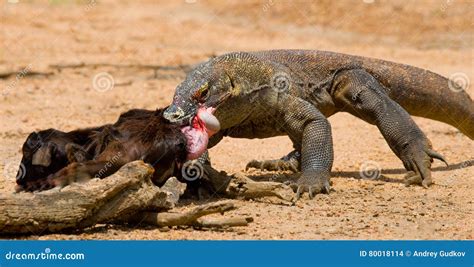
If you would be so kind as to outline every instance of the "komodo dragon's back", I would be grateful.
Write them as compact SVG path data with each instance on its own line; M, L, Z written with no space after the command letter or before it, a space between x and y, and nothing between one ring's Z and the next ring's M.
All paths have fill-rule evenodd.
M340 69L361 68L372 74L383 86L391 98L398 103L412 115L423 117L443 122L454 126L467 136L474 141L474 106L473 101L463 88L447 78L430 71L411 66L378 59L350 55L325 51L309 50L272 50L252 53L258 57L264 58L296 70L310 72L313 67L319 73L324 72L328 74Z

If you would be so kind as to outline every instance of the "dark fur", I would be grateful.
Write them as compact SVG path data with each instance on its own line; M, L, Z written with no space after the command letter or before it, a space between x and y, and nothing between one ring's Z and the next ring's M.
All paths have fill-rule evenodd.
M73 145L83 147L90 143L94 135L101 131L103 127L91 128L76 130L68 132L64 132L54 129L49 129L31 133L27 138L22 147L22 152L23 156L21 162L21 166L18 172L16 181L19 186L26 186L27 183L43 179L67 166L70 162L83 161L92 158L91 152L86 154L72 153L66 149Z
M72 131L67 133L52 129L30 134L23 146L23 154L22 163L25 167L26 173L17 180L18 190L32 191L49 189L55 186L64 186L73 182L88 180L92 178L104 178L116 172L120 167L129 162L140 159L156 168L152 181L158 185L162 185L167 178L178 173L178 168L186 159L186 140L179 126L170 123L162 117L162 109L154 111L135 109L122 114L116 123L99 127ZM43 160L44 164L49 166L41 166L32 164L34 158Z

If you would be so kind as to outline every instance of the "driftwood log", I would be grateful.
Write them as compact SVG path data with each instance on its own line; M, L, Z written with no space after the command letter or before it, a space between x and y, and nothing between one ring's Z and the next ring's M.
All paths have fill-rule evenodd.
M112 221L125 221L140 211L150 210L157 211L168 210L174 207L180 196L184 191L185 186L174 178L170 179L161 189L152 184L150 177L154 171L152 167L140 161L127 164L116 173L106 179L101 180L95 179L84 184L73 184L60 190L56 189L34 193L0 194L0 234L40 234L44 232L56 232L65 230L80 229L92 226L98 223L104 223Z
M121 223L138 222L162 227L169 226L190 226L204 228L222 228L236 226L246 226L253 219L246 217L210 218L204 216L215 213L223 213L236 208L235 203L231 201L223 201L201 205L187 212L176 212L172 210L187 186L175 178L171 178L160 188L154 185L150 179L154 171L151 166L140 161L136 161L127 164L114 174L102 180L95 179L83 184L76 183L60 189L55 189L34 193L0 194L0 234L39 234L87 228L99 223ZM231 198L244 199L251 199L263 197L276 197L285 201L291 201L293 194L291 188L283 184L274 182L256 182L241 174L235 174L226 184L224 195Z

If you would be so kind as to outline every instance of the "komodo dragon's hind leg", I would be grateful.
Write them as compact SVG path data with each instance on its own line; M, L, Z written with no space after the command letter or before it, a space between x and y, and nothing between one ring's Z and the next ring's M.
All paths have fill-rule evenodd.
M297 173L300 169L300 165L301 155L299 151L295 149L285 156L279 159L257 161L259 160L253 160L247 163L246 170L253 168L270 171L291 171Z
M408 171L407 182L409 184L417 183L426 187L432 184L431 171L430 169L433 158L439 159L446 162L441 155L432 150L431 143L405 110L397 103L389 98L381 84L370 74L364 70L360 69L342 71L336 76L331 90L336 106L342 111L346 111L368 122L377 126L392 150L401 160Z

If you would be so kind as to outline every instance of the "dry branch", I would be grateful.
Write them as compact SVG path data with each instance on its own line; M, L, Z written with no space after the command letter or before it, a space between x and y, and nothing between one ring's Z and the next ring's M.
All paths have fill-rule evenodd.
M175 178L170 178L162 188L155 187L150 179L153 173L153 168L141 161L135 161L124 166L116 173L105 179L100 180L95 179L84 184L73 184L60 190L56 189L35 193L0 194L0 234L37 234L69 230L82 229L100 223L113 223L142 222L162 227L167 226L191 226L209 228L217 228L237 226L246 226L253 219L244 217L218 218L203 218L203 216L216 213L222 213L236 208L233 202L226 201L201 205L185 213L166 212L175 206L186 187ZM235 174L231 179L227 178L220 181L226 196L233 198L251 199L265 197L276 197L282 200L290 202L294 194L291 188L283 184L274 182L256 182L241 174ZM223 172L219 176L225 176Z
M293 190L288 186L284 184L276 182L258 182L254 181L242 174L238 173L234 175L226 189L226 195L233 198L239 198L250 199L266 197L276 197L284 201L291 202L294 196Z
M224 218L201 218L201 217L212 214L219 213L223 214L224 212L235 209L236 209L235 203L228 201L222 201L220 202L205 204L197 207L190 211L182 213L166 212L157 213L153 212L145 212L141 214L143 216L139 219L145 223L162 227L169 226L191 226L209 228L219 228L237 226L247 226L249 222L254 220L251 218L240 217Z
M170 66L150 64L125 64L103 63L88 63L80 62L78 63L64 63L50 64L45 71L38 70L34 70L30 69L30 66L22 67L17 70L0 70L0 79L7 79L13 77L17 77L17 79L23 78L29 76L45 76L47 77L55 74L65 69L94 68L109 67L113 68L122 69L130 69L153 70L153 78L158 78L158 72L163 71L170 71L177 72L175 71L186 73L192 69L193 65L189 64L171 65ZM124 85L129 85L127 84L121 84Z
M54 72L49 72L51 71L46 72L42 71L37 71L29 70L26 68L21 68L21 70L15 71L4 71L0 72L0 79L7 79L11 77L16 76L18 80L19 79L28 76L46 76L46 77L54 74Z
M174 207L186 186L178 182L175 178L171 178L161 189L153 185L150 179L153 172L152 167L140 161L136 161L126 165L113 175L103 180L93 180L85 184L74 184L59 190L55 189L37 193L0 194L0 234L40 234L44 232L56 232L71 229L79 229L89 227L99 223L104 223L112 221L125 221L132 217L138 212L146 210L168 210Z
M209 165L205 164L204 167L204 179L209 182L211 186L217 193L230 198L243 199L253 199L265 197L275 197L281 200L287 204L293 204L294 191L289 186L279 182L259 181L255 181L240 173L229 176L224 171L219 172Z
M150 64L124 64L102 63L88 63L80 62L78 63L64 63L52 64L48 66L51 68L58 69L58 70L70 68L74 69L75 68L97 68L102 67L125 68L148 69L155 70L162 70L179 71L188 72L192 67L192 65L186 64L182 64L173 66L169 66Z
M206 228L222 228L229 227L246 226L250 223L254 221L252 217L232 217L230 218L202 218L198 219L196 225L193 226L196 226Z
M229 176L223 171L219 172L209 165L204 165L204 179L209 182L211 186L217 193L230 198L243 199L253 199L265 197L275 197L288 204L292 204L294 193L292 189L287 185L278 182L260 181L255 181L240 173Z

